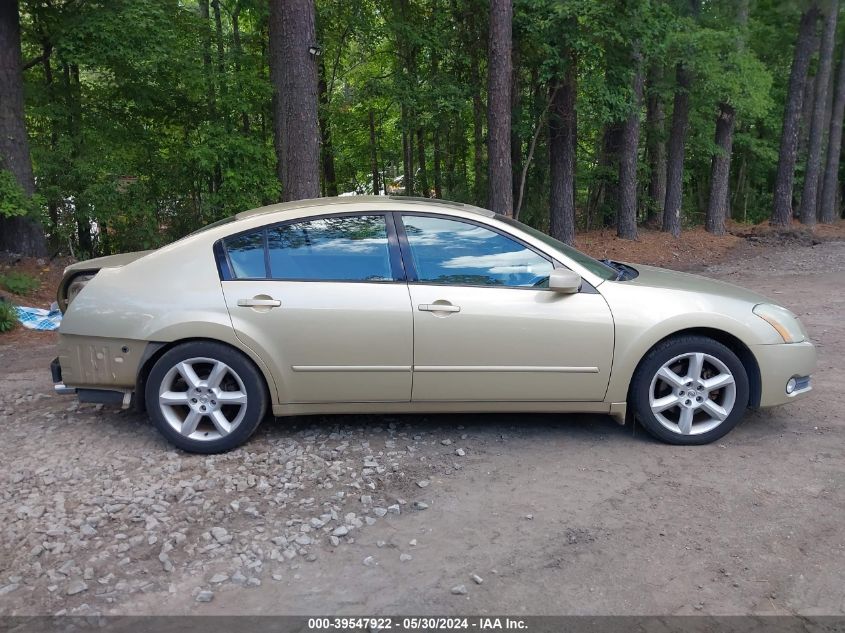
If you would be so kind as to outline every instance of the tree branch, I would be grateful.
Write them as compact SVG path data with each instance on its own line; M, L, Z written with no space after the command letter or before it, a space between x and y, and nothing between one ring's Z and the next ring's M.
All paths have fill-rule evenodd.
M543 110L538 118L534 133L529 147L529 151L521 175L519 193L516 207L514 211L514 219L518 220L523 200L527 173L535 151L537 141L542 127L543 121L560 86L558 84L550 95Z
M47 51L46 51L37 57L24 64L22 69L24 71L28 70L33 67L42 63L47 60L50 56L52 51L52 47Z

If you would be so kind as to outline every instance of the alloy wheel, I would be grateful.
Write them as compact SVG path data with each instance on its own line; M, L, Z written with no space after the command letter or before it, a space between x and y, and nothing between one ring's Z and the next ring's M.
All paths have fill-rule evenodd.
M699 435L715 429L729 416L736 402L736 380L726 364L714 356L703 352L692 352L676 356L661 366L652 379L649 390L649 405L657 421L669 431L682 435Z
M217 440L228 435L236 429L243 419L247 410L247 391L241 378L233 368L221 361L210 358L198 357L181 361L169 369L160 384L158 399L163 416L169 425L184 437L194 440L207 441Z

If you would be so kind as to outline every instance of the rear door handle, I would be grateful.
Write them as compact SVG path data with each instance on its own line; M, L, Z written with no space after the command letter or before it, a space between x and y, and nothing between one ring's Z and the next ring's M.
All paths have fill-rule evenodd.
M461 308L457 306L449 304L418 304L418 311L437 312L444 312L455 313L460 312Z
M281 300L269 299L251 298L253 299L240 299L237 301L237 305L243 307L277 307L281 306Z

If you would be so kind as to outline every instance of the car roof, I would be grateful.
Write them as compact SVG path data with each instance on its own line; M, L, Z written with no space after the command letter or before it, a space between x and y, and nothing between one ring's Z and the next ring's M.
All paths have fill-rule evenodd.
M418 208L424 205L435 205L472 213L488 217L494 217L495 213L489 210L463 203L433 198L402 196L387 196L355 195L353 196L327 197L298 200L270 205L241 212L235 215L235 219L240 220L266 214L295 210L319 206L330 207L334 206L341 207L348 204L354 204L369 203L389 206L394 210L402 210L402 208Z

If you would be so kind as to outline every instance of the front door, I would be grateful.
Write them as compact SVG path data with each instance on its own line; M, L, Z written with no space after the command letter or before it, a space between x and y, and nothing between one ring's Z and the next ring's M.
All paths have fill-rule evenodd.
M414 375L412 400L419 401L599 401L604 398L612 359L614 329L610 310L602 296L590 288L572 295L559 294L546 288L553 261L524 244L489 227L462 219L404 214L402 220L407 238L406 260L414 321Z
M239 339L258 352L274 372L281 403L358 402L409 401L411 396L412 320L408 291L395 252L388 244L394 238L391 215L375 213L368 215L345 214L293 221L225 239L223 244L232 279L222 282L226 303Z

